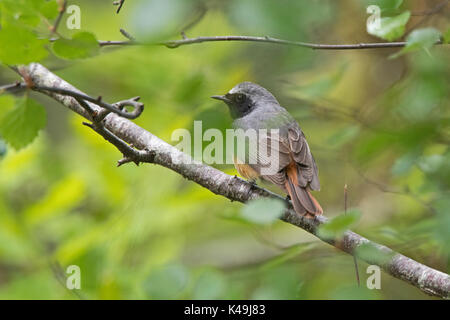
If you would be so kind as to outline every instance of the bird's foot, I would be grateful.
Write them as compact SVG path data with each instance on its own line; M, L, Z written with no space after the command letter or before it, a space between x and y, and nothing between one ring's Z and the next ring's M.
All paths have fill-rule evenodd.
M248 180L248 181L250 184L252 188L258 187L257 186L256 180L252 179Z

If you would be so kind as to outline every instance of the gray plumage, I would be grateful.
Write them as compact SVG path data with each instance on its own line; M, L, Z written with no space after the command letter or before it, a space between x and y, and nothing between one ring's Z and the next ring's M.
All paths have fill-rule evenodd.
M269 175L261 175L262 178L275 184L290 194L296 212L300 214L321 214L322 209L307 189L320 190L317 167L303 132L297 122L285 108L281 107L275 97L266 89L256 84L249 82L243 82L231 89L226 95L212 97L223 101L228 105L233 119L233 127L237 129L268 129L278 129L279 135L275 137L269 134L263 138L259 137L258 142L260 147L263 143L269 152L277 152L279 156L279 164L277 172ZM262 166L267 165L260 153L248 157L256 161L249 162L249 166L260 174ZM276 151L271 148L272 139L276 139Z

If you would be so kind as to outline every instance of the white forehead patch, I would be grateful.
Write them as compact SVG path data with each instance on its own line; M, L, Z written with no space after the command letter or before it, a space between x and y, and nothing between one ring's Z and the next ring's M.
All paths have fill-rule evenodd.
M231 88L231 90L227 92L231 94L241 92L240 88L241 89L239 86L233 86L235 87Z
M234 87L227 93L232 94L233 94L237 92L238 91L236 87Z

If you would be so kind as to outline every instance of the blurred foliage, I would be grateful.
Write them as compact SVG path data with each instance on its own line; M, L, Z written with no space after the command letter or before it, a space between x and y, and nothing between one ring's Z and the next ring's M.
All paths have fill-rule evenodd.
M356 210L352 210L352 211L341 214L334 217L330 219L329 223L321 225L318 229L318 234L322 237L326 239L337 239L341 238L345 231L350 228L353 227L360 218L361 213Z
M274 222L281 217L283 213L285 208L285 204L281 201L277 199L269 199L263 198L249 201L246 206L243 207L242 212L242 217L246 220L252 223L264 225L265 224L270 224Z
M448 46L430 46L441 33L448 41L448 7L428 17L414 13L429 12L433 3L422 0L306 1L175 1L127 1L118 16L111 1L76 1L81 10L81 30L68 30L65 14L58 29L61 39L49 44L50 30L58 13L56 0L0 0L0 76L2 85L18 79L7 65L39 61L58 75L92 96L101 95L108 103L139 95L147 107L137 123L168 142L175 128L192 128L194 120L203 120L203 128L227 129L231 122L226 107L208 97L225 92L242 80L254 81L270 89L300 122L320 169L321 192L315 194L329 217L343 212L344 185L348 184L348 205L362 213L339 216L327 231L336 234L352 223L356 232L448 274L450 270L450 210L449 193L450 171L450 100L449 95L450 59ZM0 298L53 299L159 299L163 298L224 299L387 299L428 298L416 288L382 273L381 290L368 290L365 286L367 264L360 262L361 288L357 288L352 258L300 230L282 222L260 225L252 222L272 222L275 217L264 214L267 204L240 205L217 196L162 167L148 165L115 167L120 153L81 123L82 118L41 94L30 93L25 97L0 96L0 138ZM151 41L178 37L183 29L189 37L213 35L247 34L321 43L352 43L380 41L366 32L367 5L379 4L383 18L407 17L381 37L391 40L406 39L409 45L401 51L397 49L326 51L253 43L206 43L171 49L153 45L99 48L93 45L95 39L108 40L124 39L118 31L121 26L139 39ZM81 267L81 291L67 291L61 278L72 263ZM236 174L231 165L217 165L227 173ZM372 248L363 248L361 254L374 258ZM397 60L388 58L399 52Z

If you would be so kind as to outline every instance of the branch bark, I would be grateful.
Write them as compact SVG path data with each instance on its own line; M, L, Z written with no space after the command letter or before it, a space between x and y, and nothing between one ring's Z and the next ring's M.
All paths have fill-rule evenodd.
M206 188L215 194L223 196L233 201L245 202L261 197L271 197L284 200L285 199L269 191L251 184L239 178L228 175L207 165L193 161L189 155L185 154L129 120L114 113L109 113L101 121L102 125L96 124L90 125L93 129L114 145L123 153L125 158L119 164L133 161L158 164L174 171L186 178ZM443 298L450 298L450 276L444 273L431 268L394 251L387 247L369 240L349 230L339 239L332 239L322 238L317 232L319 225L327 222L327 218L322 216L314 220L296 215L290 203L281 220L303 229L324 241L349 254L354 254L356 249L364 244L373 246L376 254L361 259L368 263L379 265L384 271L393 276L415 286L427 294ZM89 110L101 113L103 109L98 104L85 100L77 100L74 96L64 95L69 91L79 93L78 97L89 97L39 64L33 63L17 70L23 77L24 73L31 79L35 86L54 89L41 92L51 97L65 106L89 120L93 120ZM380 258L390 256L388 260ZM82 104L88 104L88 108Z
M317 50L342 50L365 49L394 48L404 47L407 43L403 41L397 42L360 43L346 44L324 44L301 42L275 38L267 36L262 37L254 36L236 36L209 36L190 38L185 38L177 40L170 40L161 42L155 44L165 46L169 48L176 48L185 45L197 44L207 42L227 42L231 41L250 42L269 43L279 45L284 45L302 47ZM99 41L99 45L102 47L109 46L133 45L144 44L137 41L133 41ZM443 40L438 40L435 45L443 44Z

